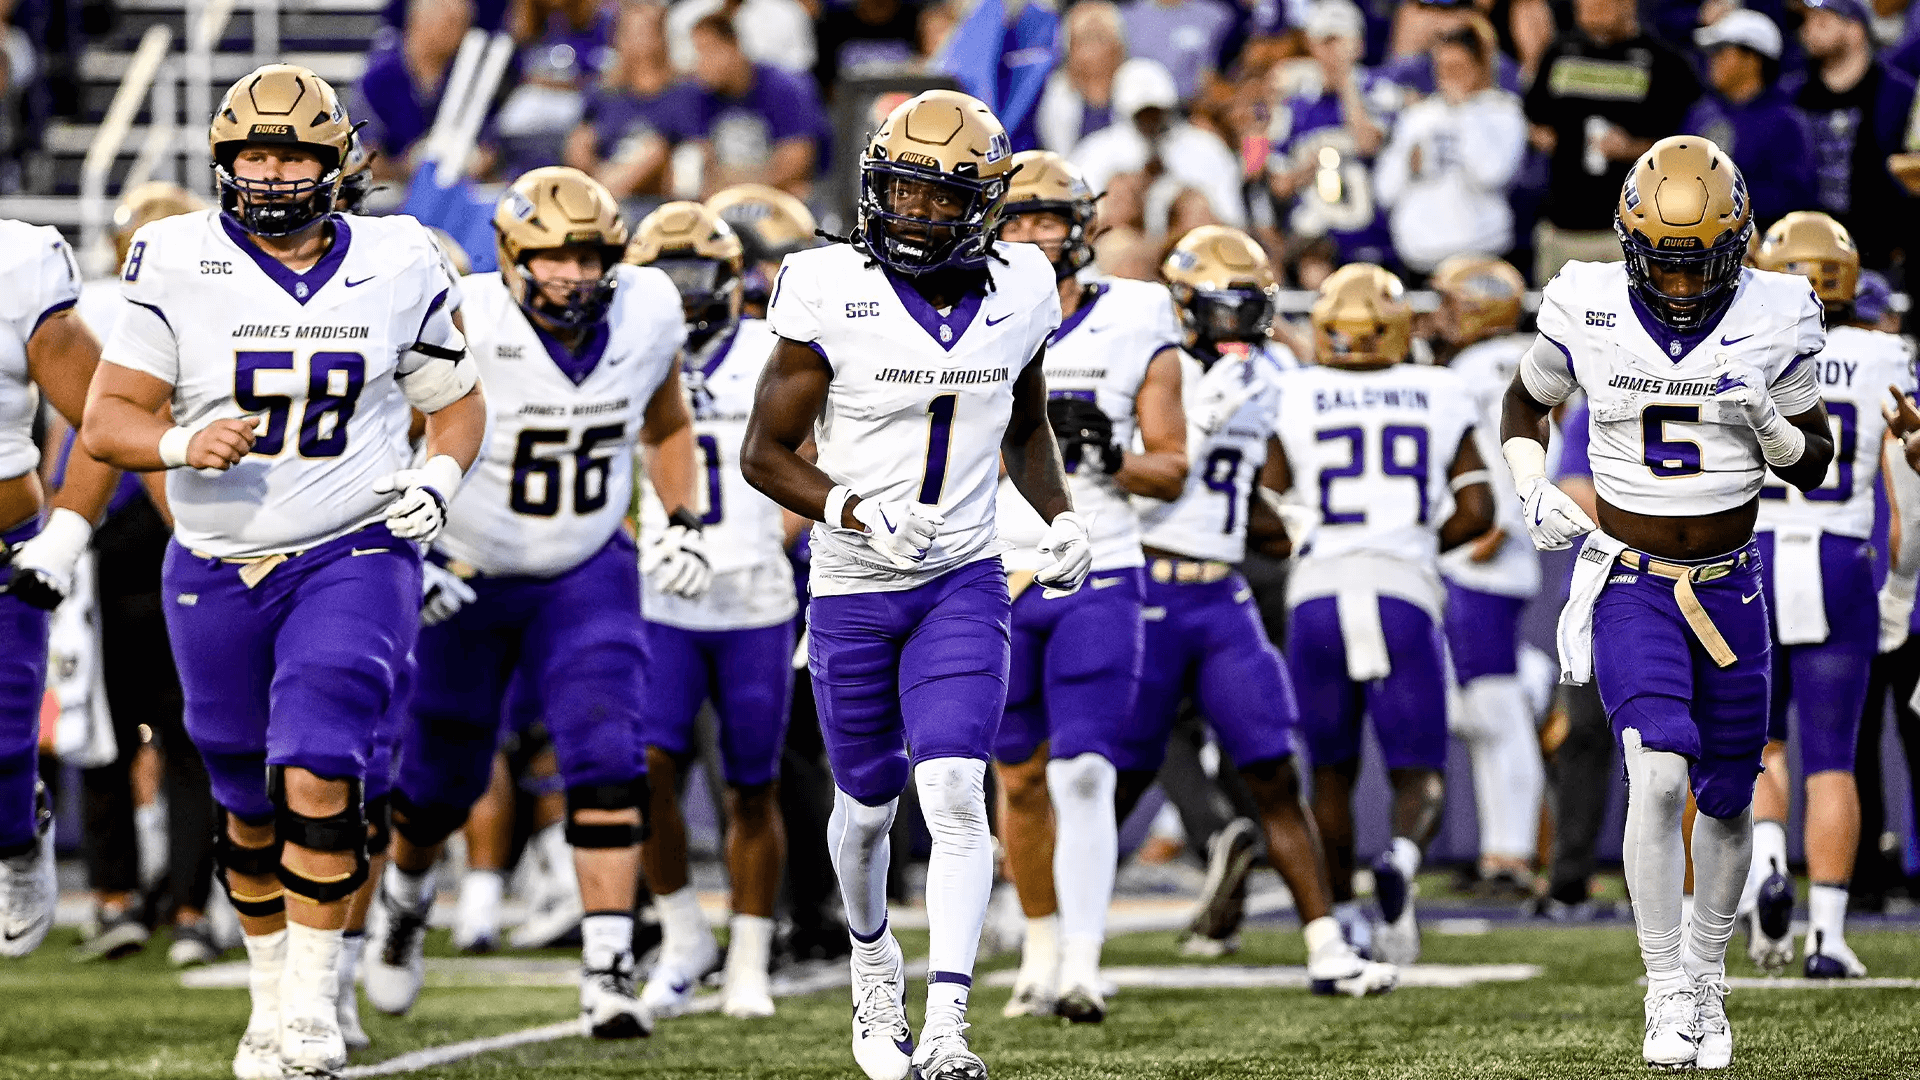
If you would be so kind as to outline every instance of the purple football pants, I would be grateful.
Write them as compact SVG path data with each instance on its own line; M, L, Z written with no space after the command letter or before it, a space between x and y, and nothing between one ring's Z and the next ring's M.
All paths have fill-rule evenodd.
M1518 669L1519 624L1527 599L1478 591L1449 582L1447 586L1447 605L1443 621L1446 641L1458 684L1464 686L1481 677L1516 674Z
M34 792L37 775L39 719L47 670L49 613L35 608L10 595L0 595L0 853L13 853L31 847L36 838ZM0 536L0 547L21 543L40 532L40 520L36 517Z
M1138 567L1096 572L1073 594L1048 599L1039 585L1028 588L1013 604L1011 660L1006 711L995 742L995 759L1012 765L1030 760L1041 744L1050 742L1050 756L1064 761L1092 751L1115 761L1114 737L1123 718L1132 718L1137 701L1144 648L1144 570Z
M1418 606L1400 598L1380 595L1380 621L1392 668L1385 678L1358 684L1348 677L1346 650L1334 596L1307 600L1292 609L1289 622L1289 659L1300 704L1301 725L1314 767L1333 766L1356 760L1361 751L1363 713L1372 720L1388 768L1444 768L1448 742L1446 715L1447 687L1444 653L1436 623Z
M717 712L722 771L728 784L746 788L767 785L777 777L791 702L795 624L791 620L770 627L737 630L697 631L651 622L645 624L647 688L643 711L644 744L681 757L696 750L694 727L700 706L711 699Z
M1797 709L1803 776L1828 771L1853 771L1861 716L1873 663L1878 651L1878 602L1873 580L1872 551L1870 541L1823 534L1820 553L1825 611L1829 628L1828 640L1815 644L1780 645L1776 626L1773 646L1772 689L1768 738L1787 740L1789 703ZM1769 603L1774 597L1772 532L1756 534Z

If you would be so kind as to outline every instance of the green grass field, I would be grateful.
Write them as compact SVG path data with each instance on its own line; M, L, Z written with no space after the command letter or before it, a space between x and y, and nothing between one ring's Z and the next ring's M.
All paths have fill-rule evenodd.
M1361 1001L1324 999L1293 990L1124 990L1103 1026L1071 1027L1062 1022L1000 1019L1006 989L982 989L973 996L974 1045L999 1080L1294 1078L1451 1080L1640 1077L1638 962L1629 930L1615 928L1507 929L1469 938L1428 935L1424 959L1443 964L1536 963L1546 968L1540 979L1454 990L1404 988L1388 997ZM62 932L27 961L0 965L0 1079L70 1077L222 1078L247 1011L244 990L184 990L158 948L116 965L77 966L68 960L71 932ZM724 1078L859 1078L847 1048L849 1004L844 990L780 1001L778 1017L757 1023L698 1015L664 1023L650 1041L599 1045L577 1037L501 1051L406 1076L580 1080L627 1077ZM1731 1078L1920 1078L1920 991L1909 989L1736 990L1728 1002L1737 1038ZM575 995L566 989L428 988L412 1017L367 1017L376 1045L355 1063L378 1061L411 1050L547 1024L571 1015ZM1920 974L1920 934L1860 931L1849 940L1877 976ZM1299 964L1303 958L1297 932L1283 928L1251 931L1235 964ZM1108 949L1109 964L1177 964L1171 933L1118 938ZM907 937L908 954L924 953L924 934ZM1733 974L1750 974L1743 959L1736 959Z

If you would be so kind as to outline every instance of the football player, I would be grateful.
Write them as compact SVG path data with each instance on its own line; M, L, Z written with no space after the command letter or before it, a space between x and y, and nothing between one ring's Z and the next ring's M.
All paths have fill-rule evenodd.
M1502 444L1537 548L1560 550L1585 533L1560 626L1561 663L1567 681L1595 681L1624 753L1629 781L1625 863L1645 970L1643 1059L1660 1068L1727 1068L1733 1053L1725 1006L1725 952L1751 857L1751 802L1767 734L1771 659L1767 607L1753 525L1768 470L1805 492L1823 484L1835 449L1814 368L1826 337L1821 303L1805 279L1742 267L1752 226L1746 184L1731 160L1708 139L1689 135L1663 138L1633 164L1617 204L1616 227L1626 257L1623 263L1570 262L1544 289L1538 332L1503 403ZM1588 395L1598 525L1544 476L1549 412L1579 389ZM1687 857L1680 830L1689 785L1699 810L1692 832L1695 903L1683 934L1682 895Z
M1161 268L1179 312L1192 367L1186 376L1191 468L1179 498L1169 501L1137 499L1147 571L1144 658L1138 702L1130 723L1112 736L1118 773L1117 815L1124 820L1159 771L1181 700L1192 696L1255 799L1270 858L1295 898L1308 950L1307 970L1316 993L1368 994L1389 991L1398 978L1394 966L1363 960L1350 946L1332 915L1326 855L1303 799L1303 785L1291 738L1300 718L1285 663L1266 635L1249 586L1238 570L1252 533L1284 543L1283 523L1261 489L1279 481L1276 423L1281 371L1297 365L1291 354L1268 342L1277 285L1266 253L1249 235L1225 226L1202 226L1182 237Z
M1067 597L1025 587L1047 561L1036 549L1046 527L1009 481L1001 483L997 527L1015 549L1006 555L1014 597L1008 704L995 743L996 770L1005 802L1001 828L1008 866L1027 918L1021 970L1005 1015L1053 1015L1056 1010L1076 1022L1097 1022L1105 1015L1097 969L1117 861L1118 837L1112 802L1117 775L1107 740L1111 716L1130 713L1137 694L1143 639L1144 558L1129 496L1177 499L1187 475L1185 420L1181 402L1181 332L1167 290L1157 283L1112 279L1082 284L1078 273L1091 263L1094 197L1076 168L1049 150L1017 153L1000 239L1037 244L1053 264L1065 320L1047 348L1048 416L1061 450L1075 506L1091 531L1094 567L1084 589Z
M1773 629L1773 691L1765 771L1754 792L1754 854L1741 904L1749 919L1749 951L1756 963L1775 974L1793 959L1790 925L1794 897L1788 869L1785 827L1788 815L1787 711L1794 706L1806 796L1805 846L1810 882L1804 973L1809 978L1858 978L1868 972L1844 941L1844 921L1860 826L1860 801L1853 774L1858 728L1874 656L1904 639L1912 609L1920 529L1904 527L1890 579L1876 604L1871 549L1876 484L1888 437L1882 406L1889 386L1914 391L1914 350L1906 338L1865 327L1852 318L1861 258L1846 228L1822 212L1789 213L1765 233L1753 265L1810 279L1830 323L1826 346L1811 365L1836 433L1835 465L1820 485L1804 492L1771 482L1762 488L1757 532ZM1902 509L1915 505L1920 478L1905 468L1888 470Z
M679 806L679 782L697 747L694 725L700 706L711 698L718 716L721 765L726 781L727 851L733 910L721 1011L732 1017L765 1017L775 1011L768 987L774 908L786 846L776 781L791 696L797 599L785 550L782 509L746 483L738 463L753 391L776 340L762 320L741 318L743 257L740 237L713 211L697 203L675 201L641 221L627 259L665 271L678 288L688 330L681 377L691 399L703 483L696 501L714 563L714 583L704 596L691 600L648 586L643 601L650 682L642 716L654 802L642 860L664 931L663 949L641 999L658 1016L678 1015L690 1004L693 988L718 959L715 943L688 879L685 824ZM665 508L649 497L643 505L643 532L665 528Z
M709 198L704 204L732 228L743 244L742 310L749 318L764 319L773 281L786 255L818 245L816 220L803 202L789 193L767 185L748 183L723 189Z
M1487 533L1443 555L1439 563L1447 594L1444 630L1462 699L1452 729L1470 748L1480 839L1479 871L1484 885L1521 900L1529 896L1545 777L1532 710L1519 668L1519 619L1526 604L1539 591L1541 577L1537 554L1524 536L1520 502L1498 449L1501 400L1531 339L1516 333L1525 291L1525 280L1504 260L1464 254L1442 261L1428 285L1441 297L1436 320L1438 352L1449 368L1463 378L1473 399L1476 443L1493 491L1495 524Z
M1359 771L1363 712L1372 720L1392 784L1392 844L1372 865L1383 923L1371 940L1379 957L1400 966L1418 960L1418 936L1410 889L1444 804L1447 668L1439 631L1444 598L1436 556L1484 534L1493 522L1489 477L1475 440L1476 403L1463 379L1446 368L1406 364L1413 319L1400 280L1380 267L1359 262L1342 268L1324 280L1311 312L1317 364L1283 375L1276 429L1281 443L1269 464L1273 488L1307 510L1317 524L1293 538L1301 552L1289 581L1289 659L1314 776L1314 814L1327 851L1335 903L1351 903L1354 854L1353 788Z
M466 584L474 598L436 597L420 636L411 720L400 738L400 765L393 795L393 853L375 903L383 910L370 941L366 983L370 1000L385 1012L405 1012L421 989L425 920L434 898L432 871L442 846L489 784L510 684L518 677L538 699L566 784L567 825L583 899L581 1017L596 1038L635 1038L650 1034L651 1018L635 996L631 917L648 792L640 729L642 647L638 563L670 591L697 596L709 577L694 499L694 443L675 361L685 336L672 283L659 271L622 265L629 233L608 190L571 167L544 167L517 178L494 212L500 270L463 279L474 357L492 390L493 428L484 458L448 512L447 528L428 556ZM643 560L622 525L639 448L647 450L654 484L673 511L670 526L650 539Z
M56 229L0 218L0 362L0 523L0 669L0 957L25 957L41 943L52 924L57 900L52 805L38 777L40 707L47 669L48 615L70 589L74 569L119 482L119 473L77 446L69 461L65 482L49 502L36 472L41 458L32 433L41 394L77 428L100 356L100 344L75 310L82 285L73 252Z
M775 283L768 320L779 340L757 391L741 458L746 480L788 509L812 521L809 662L837 792L828 835L853 940L854 1056L874 1080L902 1080L911 1069L928 1080L979 1080L986 1067L967 1047L964 1018L993 872L983 779L1006 698L1010 604L993 514L1001 458L1019 490L1049 523L1040 548L1054 559L1034 577L1043 587L1072 593L1092 562L1086 529L1075 513L1047 416L1042 354L1061 317L1054 270L1038 247L993 240L1013 162L1008 135L985 105L962 93L934 89L892 110L862 154L858 219L852 241L788 255ZM926 884L930 937L928 999L918 1047L905 1020L904 958L887 922L888 833L902 792L911 777L933 841ZM811 435L818 446L817 466L797 452Z
M186 723L227 817L218 855L247 936L253 1011L233 1066L237 1077L330 1073L346 1060L336 1001L349 899L368 876L367 768L419 622L421 541L431 540L484 437L485 405L453 314L460 297L428 232L411 218L358 218L333 213L352 127L332 88L306 68L270 64L243 77L224 97L209 130L221 208L154 221L137 232L121 275L131 307L119 321L92 387L81 438L92 451L127 469L166 469L176 534L164 566L167 623L186 701ZM408 433L414 409L426 415L427 460L411 469ZM172 425L155 414L170 402Z

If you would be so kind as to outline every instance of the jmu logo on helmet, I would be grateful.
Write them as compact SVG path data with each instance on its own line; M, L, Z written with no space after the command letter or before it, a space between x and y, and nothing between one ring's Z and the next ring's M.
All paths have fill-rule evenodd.
M536 208L530 199L520 192L510 190L503 200L505 207L510 215L520 221L526 221L532 218L536 212Z
M1003 131L991 136L985 158L986 162L990 164L995 163L1010 157L1012 153L1011 145L1009 136Z

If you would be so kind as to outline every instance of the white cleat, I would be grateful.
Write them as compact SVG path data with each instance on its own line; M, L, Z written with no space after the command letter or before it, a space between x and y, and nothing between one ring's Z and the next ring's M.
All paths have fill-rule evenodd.
M287 954L280 983L279 1036L282 1073L289 1077L332 1077L347 1064L347 1047L337 1019L337 994L344 942L339 933L305 931L304 927L290 925Z
M1413 902L1409 899L1404 905L1398 918L1390 922L1381 922L1373 929L1371 943L1373 955L1380 960L1401 967L1412 965L1418 961L1421 948L1420 930L1415 919Z
M1310 954L1306 968L1312 992L1318 995L1344 994L1357 997L1386 993L1394 988L1398 980L1398 970L1394 965L1361 958L1343 938L1335 937Z
M470 871L462 879L452 932L452 944L462 953L482 955L497 951L501 938L499 913L502 889L500 874L489 871Z
M898 943L889 932L887 936L887 960L879 965L863 965L857 955L851 960L854 1013L852 1023L852 1049L856 1062L870 1080L906 1080L915 1061L913 1037L905 1014L905 981L904 960Z
M361 1050L370 1047L372 1040L364 1028L359 1015L359 1004L355 977L357 965L342 962L336 996L336 1019L346 1046L349 1051Z
M601 1039L631 1039L649 1037L653 1028L653 1016L634 992L634 962L630 953L621 953L611 968L601 970L583 969L580 996L582 1022L593 1037Z
M375 889L364 957L364 986L369 1002L382 1012L392 1015L404 1015L416 1001L424 981L424 940L434 892L429 878L418 907L408 908L392 897L383 880Z
M529 900L529 913L525 921L509 934L510 945L516 949L537 949L553 947L577 931L585 914L571 848L564 840L564 824L556 823L539 833L533 844L545 873L535 874L536 885Z
M1744 916L1748 931L1748 956L1764 974L1777 975L1784 973L1794 958L1794 944L1790 933L1778 938L1769 937L1763 930L1759 913L1755 909Z
M1824 931L1810 931L1806 943L1805 977L1812 979L1849 979L1866 978L1867 969L1842 939L1828 938Z
M232 1064L234 1080L280 1080L284 1075L281 1063L278 1022L271 1029L255 1030L251 1024L243 1036Z
M50 803L44 785L35 780L36 843L33 849L16 857L0 860L0 957L21 958L33 952L43 941L53 923L58 894L54 849L54 829Z
M692 949L674 949L665 945L639 999L654 1017L664 1019L683 1015L688 1009L703 978L715 968L719 960L718 948L711 933L701 935Z
M1057 1003L1054 988L1036 979L1030 979L1023 971L1007 1003L1003 1008L1002 1015L1007 1018L1034 1017L1051 1017L1055 1015Z
M328 1078L335 1077L347 1063L347 1050L338 1025L331 1016L305 1016L288 1020L283 1017L279 1035L282 1076Z
M964 1032L968 1025L962 1024L958 1029L934 1035L923 1042L912 1057L912 1070L917 1080L986 1080L988 1074L984 1062L970 1050Z
M1680 1070L1694 1067L1699 1054L1696 1027L1697 995L1694 984L1689 981L1664 990L1649 987L1644 1001L1645 1029L1643 1041L1643 1060L1650 1067L1662 1070Z
M1725 1069L1730 1066L1733 1054L1733 1040L1724 1002L1728 989L1723 977L1717 973L1694 980L1695 997L1694 1026L1697 1050L1694 1068L1705 1070Z
M268 940L261 938L249 943L248 975L251 1012L248 1023L232 1063L232 1071L236 1080L279 1080L283 1075L280 1052L280 986L286 952L285 935L283 930L274 945L256 944Z

